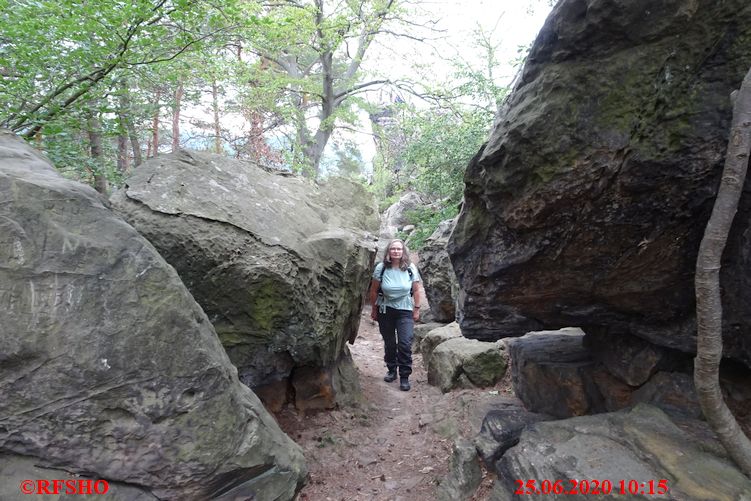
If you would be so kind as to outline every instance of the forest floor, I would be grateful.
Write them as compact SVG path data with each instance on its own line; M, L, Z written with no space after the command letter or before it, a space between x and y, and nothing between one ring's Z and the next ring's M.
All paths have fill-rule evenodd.
M502 395L508 396L511 392L508 376L494 388L463 390L442 394L438 388L428 385L421 354L414 354L410 391L400 391L398 381L384 383L383 343L376 323L369 318L369 307L362 314L358 338L350 348L359 373L363 399L357 406L303 415L291 409L284 410L276 416L283 430L303 448L310 474L307 484L300 493L298 499L309 501L397 501L401 500L432 501L438 499L439 484L446 478L453 443L457 439L471 439L478 434L487 409ZM492 477L484 474L483 481L474 498L478 500L486 499L492 485Z

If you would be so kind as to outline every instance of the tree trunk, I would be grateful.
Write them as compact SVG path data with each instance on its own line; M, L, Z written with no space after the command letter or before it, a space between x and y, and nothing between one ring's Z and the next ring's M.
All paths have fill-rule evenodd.
M751 69L744 78L739 92L735 96L729 142L721 181L711 216L705 230L698 254L695 287L697 310L697 354L694 364L694 381L703 413L729 454L747 476L751 477L751 441L744 434L723 399L719 382L719 368L722 355L722 309L720 287L721 258L744 185L751 147Z
M251 108L243 111L250 125L250 129L248 135L248 151L250 159L255 162L263 165L267 165L272 156L271 150L266 142L264 135L264 118L262 113L258 109ZM259 71L263 72L268 70L270 66L270 62L267 58L262 56L260 60ZM249 85L256 87L260 86L258 81L251 81Z
M117 137L117 168L120 173L125 174L129 171L129 159L128 142L128 138L124 131L121 131ZM121 127L123 126L121 122Z
M123 79L120 82L120 91L119 95L120 117L121 125L127 133L133 153L133 166L138 167L143 161L140 143L132 117L133 113L127 81Z
M152 120L152 153L151 157L155 157L158 155L159 143L160 106L159 102L161 95L161 90L157 88L155 95L155 104L156 108Z
M180 128L179 124L180 116L181 99L184 91L182 83L180 83L175 91L172 124L172 152L176 152L180 146Z
M220 154L222 149L221 138L221 127L219 119L219 109L218 88L216 79L212 79L212 104L214 124L214 153Z
M101 194L106 195L108 190L108 183L104 171L102 163L103 158L102 139L102 128L96 112L92 111L89 115L87 120L89 141L90 145L90 155L93 161L94 166L92 172L94 179L94 188Z

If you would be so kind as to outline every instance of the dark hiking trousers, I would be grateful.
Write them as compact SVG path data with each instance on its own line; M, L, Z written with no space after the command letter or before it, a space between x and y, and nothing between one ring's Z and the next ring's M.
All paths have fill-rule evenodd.
M412 347L414 324L412 310L398 310L387 306L385 314L378 310L378 318L379 330L384 340L385 354L384 360L389 371L396 371L397 367L400 377L408 377L412 371Z

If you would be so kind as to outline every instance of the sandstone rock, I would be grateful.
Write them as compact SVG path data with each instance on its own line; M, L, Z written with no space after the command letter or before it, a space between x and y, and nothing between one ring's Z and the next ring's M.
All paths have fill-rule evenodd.
M490 343L482 342L461 337L456 337L447 340L435 347L430 356L428 375L428 383L438 387L445 393L455 388L470 387L487 387L495 385L505 374L507 364L504 346L500 342Z
M175 273L147 240L105 206L105 201L90 187L62 178L41 155L10 133L0 132L0 275L0 303L3 313L0 343L0 454L23 457L15 465L23 469L31 457L35 466L103 478L122 487L142 491L142 499L213 499L236 487L264 499L292 499L304 481L306 470L301 450L279 428L255 395L241 384L209 320Z
M21 488L22 484L38 492L43 488L42 492L58 492L60 497L41 496L41 499L52 499L64 501L71 501L75 499L81 499L84 495L110 501L160 501L157 497L137 487L110 482L105 485L103 480L72 475L56 469L44 468L37 465L36 458L27 457L10 454L0 454L0 500L12 500L30 498ZM64 484L54 487L53 480L73 481L73 484ZM37 494L32 496L39 499L41 495ZM32 481L31 485L22 483ZM44 482L41 486L38 482ZM77 492L82 494L73 494Z
M420 253L420 268L426 295L431 307L434 319L438 322L446 323L455 321L456 317L455 305L458 293L458 284L446 248L449 236L453 228L454 220L442 221L433 234L429 237Z
M611 374L604 366L599 365L594 368L592 375L594 382L603 398L604 402L604 409L607 411L617 411L632 405L632 395L636 388L625 383Z
M632 394L631 399L632 404L641 403L649 403L670 414L677 414L701 420L703 416L694 385L692 376L680 373L658 372L650 380Z
M527 411L519 399L507 397L497 403L488 413L483 420L480 432L475 439L474 443L481 458L488 468L492 468L496 461L511 447L517 444L523 430L528 426L534 423L554 419L550 416Z
M458 323L454 322L430 331L423 338L420 344L420 352L422 356L426 371L429 372L429 363L433 350L440 344L450 339L460 337L462 336Z
M446 324L435 322L421 324L419 323L414 325L413 349L413 353L420 353L420 345L422 341L427 334L433 330L444 326Z
M708 439L706 434L697 435L687 427L679 428L660 410L641 403L632 410L539 423L530 426L522 434L518 445L508 450L496 464L498 478L491 499L497 501L516 499L512 494L518 486L516 479L537 479L538 489L543 479L562 480L567 493L573 486L570 480L598 480L600 485L606 480L612 483L612 494L607 496L592 496L591 499L628 499L643 500L666 499L695 500L738 500L751 498L751 482L724 454L718 442ZM658 479L668 479L669 495L656 495ZM620 484L623 480L627 490L630 479L637 482L637 492L620 494ZM571 499L579 496L550 493L543 497L554 501ZM649 494L650 480L655 491ZM698 429L703 423L693 422Z
M558 3L538 35L512 93L499 112L486 147L471 162L466 173L465 200L448 248L463 292L461 324L465 337L488 340L574 325L608 335L633 334L659 345L691 352L695 350L694 294L693 283L697 249L713 204L727 146L731 106L729 97L751 65L751 13L746 0L682 2L563 0ZM722 266L725 354L751 365L751 258L747 244L751 211L751 197L743 197Z
M579 328L569 328L556 331L531 332L521 337L506 340L511 361L512 383L516 394L531 411L543 413L562 418L604 411L603 399L594 381L593 373L595 366L590 351L582 345L584 334Z
M442 482L437 490L438 499L442 501L453 501L468 500L480 485L482 478L482 474L476 449L472 443L463 439L459 439L454 442L449 463L449 471L448 476L444 482Z
M381 222L379 234L380 238L379 246L381 253L389 240L395 238L399 229L412 223L409 213L424 206L425 202L417 192L407 192L396 202L386 209L381 218Z
M595 335L590 338L590 347L595 358L603 364L609 372L625 383L631 386L639 386L643 384L656 372L663 357L663 349L635 336L625 335L615 337L611 336Z
M373 234L377 229L377 216L372 198L359 185L335 178L320 188L301 178L276 175L244 162L204 153L182 151L177 154L161 156L141 165L126 182L126 187L112 196L113 205L141 233L148 238L178 273L213 324L242 381L254 388L282 381L297 386L318 381L324 386L297 394L295 404L301 409L331 406L351 398L333 391L332 374L355 374L350 370L339 371L339 365L351 363L345 343L356 336L364 292L369 284L375 248ZM303 395L330 395L313 403L305 401ZM341 386L357 391L357 379Z

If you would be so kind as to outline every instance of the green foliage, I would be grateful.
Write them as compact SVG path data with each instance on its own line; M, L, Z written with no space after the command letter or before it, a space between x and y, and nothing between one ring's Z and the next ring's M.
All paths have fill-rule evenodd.
M423 208L413 211L408 211L407 215L410 221L415 222L416 229L409 234L400 232L398 237L406 241L410 249L419 250L423 248L427 239L429 238L442 221L453 218L458 214L459 204L453 204L444 206L438 210L434 207L429 207Z
M415 189L430 202L430 208L412 213L412 220L418 228L409 236L412 247L420 248L442 220L454 217L463 194L464 184L463 180L466 167L487 138L496 110L508 92L507 88L498 84L494 71L499 65L497 58L498 43L494 39L494 32L478 28L475 32L474 48L479 57L474 63L460 57L452 61L454 70L450 79L428 88L421 94L430 96L430 107L408 106L391 106L381 113L391 119L376 130L380 144L378 161L374 166L373 190L384 207L404 190ZM436 81L427 77L425 81Z
M430 109L425 111L418 111L403 122L403 130L407 139L404 154L405 163L412 169L415 187L432 201L441 201L442 205L456 204L461 200L463 188L463 175L469 161L479 149L486 137L493 117L483 110L472 110L459 114L437 109Z
M358 145L351 141L345 141L338 143L334 143L334 151L335 157L334 168L338 175L354 179L361 179L365 168L365 164L360 153Z
M21 134L47 153L58 168L67 176L87 182L96 174L105 174L112 185L118 185L121 174L115 167L116 149L115 138L126 133L117 114L124 111L135 128L142 130L163 107L170 107L173 90L186 81L186 75L202 75L207 63L197 63L199 54L209 54L224 43L227 13L235 3L249 3L236 0L222 0L223 12L211 3L194 0L135 1L105 0L86 2L78 0L41 0L20 2L0 0L0 125ZM89 159L86 119L93 112L101 121L104 156L94 163ZM198 93L188 87L184 101L197 101ZM125 92L131 105L127 111L118 107ZM153 95L158 91L161 97L157 100Z
M366 81L360 67L371 44L387 25L394 25L401 11L400 1L386 0L365 0L358 2L336 2L329 0L306 0L299 2L279 2L267 9L263 18L270 24L264 29L245 30L239 33L242 41L261 57L239 62L237 72L251 84L238 86L240 106L264 117L267 123L279 124L277 129L289 146L287 161L294 171L314 176L321 173L320 165L326 145L338 126L358 126L358 110L368 107L358 95L365 89L383 83L383 78Z
M12 7L2 9L0 16L0 65L5 74L0 92L0 125L32 137L50 120L84 102L96 88L114 89L114 79L142 65L168 61L187 50L199 47L205 34L202 28L210 17L203 2L187 0L167 0L156 4L143 0L124 2L117 0L100 0L96 2L83 2L76 0L39 0L32 2L12 2Z

